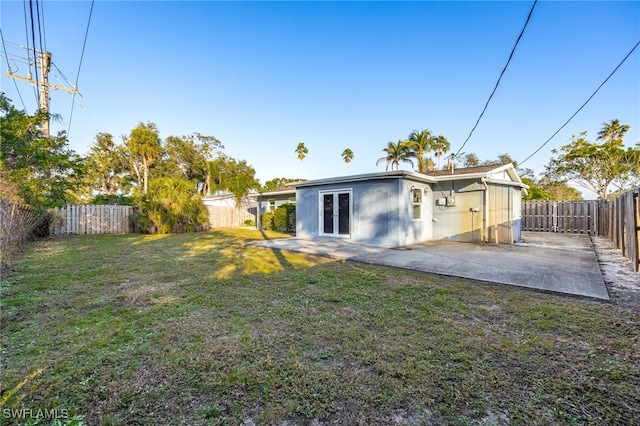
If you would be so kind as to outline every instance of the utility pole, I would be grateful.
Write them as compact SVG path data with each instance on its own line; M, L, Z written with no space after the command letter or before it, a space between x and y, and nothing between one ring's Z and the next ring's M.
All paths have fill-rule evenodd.
M40 68L41 77L39 82L33 79L30 70L26 77L16 75L12 73L11 69L8 65L6 75L11 78L31 83L39 86L40 99L39 102L39 109L47 115L42 123L42 127L43 133L46 138L50 137L49 108L50 95L49 94L49 89L60 90L66 91L72 93L78 93L77 85L71 88L50 83L48 77L50 71L52 54L48 51L43 53L34 49L34 56L35 66Z

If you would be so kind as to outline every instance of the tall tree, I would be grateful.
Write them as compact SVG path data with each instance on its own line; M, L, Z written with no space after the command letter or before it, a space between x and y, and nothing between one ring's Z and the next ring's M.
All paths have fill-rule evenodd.
M613 119L608 123L604 122L601 130L598 134L597 140L606 140L604 141L623 139L624 135L631 129L629 125L620 124L619 119Z
M83 162L73 150L69 149L66 135L63 131L52 137L45 137L41 125L46 114L39 112L32 116L15 108L4 94L0 92L0 169L2 180L8 182L7 189L12 189L14 195L30 206L43 210L52 207L59 207L76 200L77 190L81 183L81 177L84 171Z
M354 154L352 150L350 148L346 148L342 153L341 155L343 160L345 163L346 164L350 163L353 159L354 158Z
M308 153L308 149L306 147L304 142L300 142L297 146L296 150L295 151L297 155L297 157L301 162L305 158Z
M443 154L450 150L450 143L447 138L441 135L436 136L438 137L433 138L432 147L435 152L437 159L437 168L440 169L440 160Z
M218 158L208 163L209 170L211 177L212 190L219 191L227 191L233 193L239 205L241 204L242 200L250 191L260 188L260 183L255 177L255 170L244 160L239 161L231 157L221 154Z
M150 169L161 157L163 149L157 128L155 124L150 122L144 123L140 122L131 132L129 137L125 143L129 156L130 165L134 173L137 178L138 184L143 194L147 194Z
M208 164L211 161L219 154L219 150L224 148L221 142L215 137L196 133L179 137L171 136L166 139L164 144L165 156L163 163L163 174L178 177L183 177L193 183L200 194L204 196L210 195L210 176Z
M299 174L301 178L302 165L302 161L306 156L308 154L308 150L305 145L304 142L300 142L297 146L296 150L294 151L297 153L297 157L300 161L300 165Z
M411 154L404 140L399 140L396 142L389 142L387 147L382 150L386 155L377 160L376 165L378 165L383 162L386 163L385 171L388 171L390 166L393 171L394 166L398 171L400 162L409 162L413 168L413 161L409 158Z
M122 185L128 170L128 163L124 146L114 143L113 136L108 133L98 133L95 137L95 143L91 146L86 161L87 177L90 181L92 188L102 194L113 195L122 189Z
M403 142L408 151L408 157L415 158L417 162L418 172L422 173L426 173L428 170L433 168L433 163L428 155L433 150L434 144L433 146L434 139L431 134L430 130L426 129L421 131L416 130L412 132L407 140Z
M572 136L570 143L552 151L556 157L551 159L547 167L547 172L557 180L564 181L571 181L596 193L600 199L606 199L612 194L612 185L619 191L627 189L634 183L634 170L637 166L634 161L637 156L637 149L631 148L624 150L622 136L627 130L619 131L626 126L620 124L611 122L619 129L612 133L606 123L599 135L603 142L599 144L587 140L587 132L583 132L576 136Z

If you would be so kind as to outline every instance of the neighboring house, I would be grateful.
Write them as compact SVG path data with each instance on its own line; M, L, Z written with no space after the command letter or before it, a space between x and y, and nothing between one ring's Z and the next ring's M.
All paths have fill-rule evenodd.
M246 221L251 221L256 224L256 212L257 202L249 196L243 198L240 206L238 206L236 198L233 194L223 194L218 196L203 197L203 203L208 212L210 225L212 228L229 227L235 227L244 226Z
M296 235L300 238L314 238L325 237L344 238L356 242L391 247L397 247L427 240L444 240L474 242L512 243L520 240L521 202L522 192L528 188L520 179L513 165L507 164L431 172L427 174L404 171L393 171L323 179L293 184L291 189L267 192L258 194L258 215L285 202L296 201Z
M264 192L256 194L252 194L257 200L257 227L260 228L260 218L263 213L274 210L281 205L289 203L296 204L296 190L292 187L288 188Z

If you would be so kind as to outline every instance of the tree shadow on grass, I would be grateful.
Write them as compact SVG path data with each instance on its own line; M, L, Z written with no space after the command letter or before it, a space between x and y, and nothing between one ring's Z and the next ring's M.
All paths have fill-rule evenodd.
M294 268L292 264L287 260L282 251L282 250L271 247L270 248L271 251L278 261L283 269L285 270L289 270ZM262 229L260 229L260 232L264 240L268 240L270 239Z

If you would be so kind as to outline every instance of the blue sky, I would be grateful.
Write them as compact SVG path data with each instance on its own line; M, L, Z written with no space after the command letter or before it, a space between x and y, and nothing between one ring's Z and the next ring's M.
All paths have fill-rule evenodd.
M277 177L319 178L384 170L375 164L388 142L404 138L414 129L427 129L447 137L457 152L481 113L530 10L533 2L160 2L96 1L79 80L80 97L74 109L69 135L71 148L84 155L99 131L111 133L119 139L142 120L156 123L163 138L197 132L218 137L226 147L225 153L251 163L262 182ZM476 153L481 159L491 159L504 152L523 161L573 114L640 39L640 2L560 2L540 1L508 69L486 113L463 151ZM616 118L632 127L625 141L630 146L640 141L640 51L639 47L577 117L524 166L542 172L551 155L550 150L567 143L571 135L586 130L594 139L603 122ZM59 2L43 1L46 47L53 55L53 61L69 80L75 80L91 3L86 1ZM1 1L1 28L11 57L26 55L13 44L26 45L23 1ZM61 115L64 123L52 125L54 131L68 128L72 100L69 94L56 90L52 92L51 111ZM35 110L34 90L26 83L17 83L29 113ZM2 91L22 109L14 83L2 73ZM300 166L293 149L304 141L310 152ZM346 166L339 155L347 147L355 152L355 160ZM25 64L11 61L13 73L26 75ZM60 84L56 70L50 76L52 83Z

